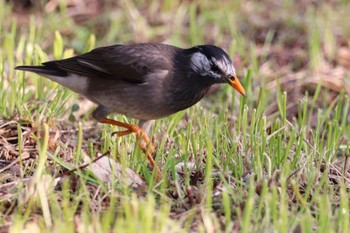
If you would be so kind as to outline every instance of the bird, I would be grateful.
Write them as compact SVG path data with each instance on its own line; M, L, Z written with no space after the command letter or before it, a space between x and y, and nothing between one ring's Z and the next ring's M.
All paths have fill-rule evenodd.
M159 43L142 43L138 44L119 44L96 48L86 53L69 58L44 62L41 66L16 66L16 70L32 72L58 83L83 96L98 105L91 115L99 122L114 125L125 129L115 133L119 136L135 133L141 149L146 155L152 167L156 170L158 179L163 175L154 160L152 154L155 150L147 134L151 124L154 120L163 118L190 107L200 101L208 92L211 86L215 84L228 84L245 97L245 91L237 77L234 65L229 55L221 48L214 45L199 45L189 48L182 48L171 45ZM130 124L114 120L106 117L112 113L121 114L138 120L138 125Z

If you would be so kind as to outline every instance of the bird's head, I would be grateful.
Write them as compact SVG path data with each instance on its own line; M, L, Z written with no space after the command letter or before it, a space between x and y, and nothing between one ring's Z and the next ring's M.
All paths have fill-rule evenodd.
M235 89L241 94L245 97L245 90L236 76L235 69L232 61L226 52L220 48L212 45L203 45L201 46L197 46L193 48L191 58L191 67L197 75L209 78L215 83L227 83Z

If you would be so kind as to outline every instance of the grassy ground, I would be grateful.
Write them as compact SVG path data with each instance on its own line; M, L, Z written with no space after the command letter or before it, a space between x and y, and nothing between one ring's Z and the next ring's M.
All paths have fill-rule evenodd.
M346 1L287 1L185 1L112 1L51 1L37 1L35 5L22 5L20 1L13 1L13 8L6 1L0 1L0 232L48 232L320 232L349 232L350 138L349 96L350 92L350 3ZM247 90L247 98L242 98L229 87L222 86L194 107L156 122L151 133L156 149L156 159L163 172L163 179L158 183L145 157L135 144L135 135L118 138L111 135L116 128L96 123L89 117L94 105L68 90L37 75L14 71L15 65L32 64L67 57L87 51L94 47L117 43L146 42L162 42L184 47L206 43L216 44L227 50L233 59L241 81ZM122 116L112 115L115 119L135 122ZM86 167L92 160L102 155L101 159Z

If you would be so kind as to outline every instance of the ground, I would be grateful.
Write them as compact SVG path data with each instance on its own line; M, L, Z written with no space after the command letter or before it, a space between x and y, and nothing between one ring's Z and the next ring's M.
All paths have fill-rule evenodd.
M132 1L88 0L0 1L0 232L63 232L315 232L349 232L350 142L350 100L350 2L342 0L314 1L309 0L261 1ZM247 92L247 97L242 97L228 86L215 87L207 97L194 107L157 121L151 129L150 136L156 149L155 158L164 175L159 182L138 145L134 134L120 138L113 134L118 128L97 123L90 116L95 106L84 98L50 81L33 74L15 71L15 65L39 63L83 53L95 47L118 43L134 43L138 42L160 42L185 47L201 44L214 44L226 50L233 60L239 77ZM110 115L114 119L133 123L137 121L118 115Z

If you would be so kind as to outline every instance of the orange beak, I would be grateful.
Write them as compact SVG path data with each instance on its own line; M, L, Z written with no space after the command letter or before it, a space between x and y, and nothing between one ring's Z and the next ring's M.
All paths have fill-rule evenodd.
M241 94L244 96L245 96L245 91L243 87L236 76L233 76L233 78L229 78L228 81L229 84Z

